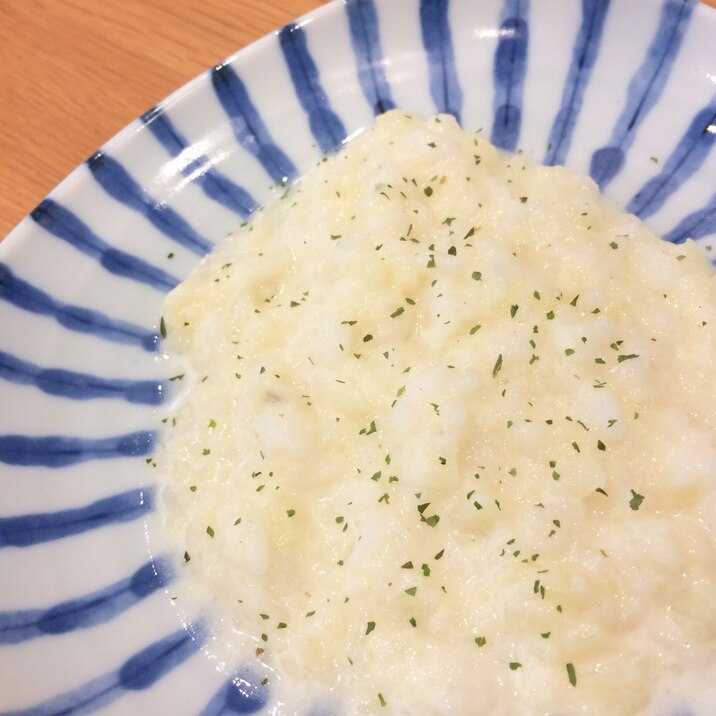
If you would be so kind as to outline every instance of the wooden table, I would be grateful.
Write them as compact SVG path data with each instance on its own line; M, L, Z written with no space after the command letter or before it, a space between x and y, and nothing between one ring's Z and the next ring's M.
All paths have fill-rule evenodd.
M146 109L201 72L248 43L322 4L326 0L0 0L0 237L4 236L62 179L98 147ZM705 1L716 7L716 0Z

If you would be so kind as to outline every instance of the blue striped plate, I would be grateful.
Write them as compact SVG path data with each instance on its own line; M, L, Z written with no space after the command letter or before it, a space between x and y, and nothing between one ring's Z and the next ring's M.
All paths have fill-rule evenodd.
M566 164L593 177L607 195L641 217L669 241L698 240L709 253L716 227L716 13L690 0L347 0L330 4L221 63L149 111L94 154L42 202L0 246L0 714L77 714L100 710L124 714L228 714L270 710L272 697L241 662L219 670L201 651L210 635L202 621L182 625L171 603L172 564L164 555L149 554L146 535L153 523L156 488L151 464L171 386L157 352L161 329L158 320L163 297L220 240L286 181L291 181L383 111L396 106L424 114L451 112L468 128L481 129L499 146L548 164Z

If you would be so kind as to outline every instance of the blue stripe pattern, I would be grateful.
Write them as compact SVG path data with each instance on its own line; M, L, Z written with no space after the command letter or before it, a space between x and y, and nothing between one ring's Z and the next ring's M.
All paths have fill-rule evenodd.
M245 85L230 64L219 64L210 73L213 88L225 112L230 119L233 132L238 144L255 157L275 182L284 184L297 178L298 172L295 166L288 157L273 141L260 114L250 98Z
M202 154L193 159L180 168L181 175L190 179L200 187L206 196L245 219L257 208L257 204L249 192L218 171L207 156ZM158 107L153 107L140 118L168 153L175 159L191 148L188 141L176 128L165 111Z
M111 525L128 522L145 517L154 507L154 492L148 489L135 489L101 499L82 507L46 513L34 513L0 518L0 547L26 547L83 533Z
M491 137L492 143L503 150L514 152L518 145L522 121L522 109L524 82L526 73L529 31L527 20L529 8L528 0L506 0L501 16L499 38L493 66L493 78L495 87L494 116Z
M572 135L582 108L583 97L599 52L606 18L611 0L582 0L582 20L573 49L571 62L562 95L560 107L549 134L549 145L543 163L549 165L564 164L571 144Z
M50 608L5 612L0 612L0 645L18 643L45 635L61 634L98 625L109 621L172 581L175 576L167 560L161 558L145 564L127 578L119 581L106 588L77 599L62 603Z
M159 342L159 335L134 324L113 319L102 313L74 305L63 303L16 276L8 265L0 262L0 299L24 310L40 315L51 317L64 327L70 330L88 334L104 340L138 346L147 351L155 351Z
M361 89L374 114L378 115L395 108L395 103L392 98L390 86L386 78L383 65L384 61L380 40L378 17L374 0L347 0L345 6L348 17L352 44Z
M705 207L693 212L687 216L673 229L663 236L664 240L674 243L682 243L690 238L696 240L716 233L716 195L715 193Z
M658 211L671 194L675 191L701 167L716 142L716 97L710 105L698 112L657 176L646 183L627 205L626 210L644 219Z
M455 56L450 25L448 16L449 0L420 0L420 17L422 40L427 55L429 71L429 83L431 95L438 112L453 115L460 123L463 99L463 95L456 69Z
M255 675L246 672L242 674L237 674L221 688L202 711L200 716L228 716L232 714L250 714L262 710L268 701L268 687L260 685L260 679Z
M165 385L158 381L138 381L101 378L88 374L56 369L42 368L36 364L21 360L7 353L0 351L0 378L19 384L32 385L47 394L77 400L85 400L99 398L121 399L133 403L152 405L160 405L164 398Z
M608 145L595 151L590 161L590 174L602 191L621 170L625 161L626 152L634 141L636 131L658 100L661 95L679 50L695 4L697 0L667 0L663 6L657 31L649 47L644 61L630 83L626 99L626 104L614 128Z
M202 256L210 251L212 244L196 232L186 220L166 204L156 202L119 162L102 151L98 151L87 160L87 165L95 180L108 194L128 208L138 213L148 220L152 225L169 238L197 255Z
M300 104L308 116L310 129L322 151L327 152L337 149L345 139L347 134L343 123L331 107L321 83L317 67L309 51L305 32L303 28L294 24L282 27L278 34L279 44Z
M147 689L198 651L205 638L201 630L191 634L182 629L166 637L153 643L126 661L117 671L95 679L79 688L63 694L30 708L16 711L0 712L0 716L66 716L96 711L111 703L128 691L137 691Z
M151 452L155 441L155 432L140 431L115 437L100 439L88 439L59 436L33 437L21 435L0 435L0 463L21 466L38 466L58 468L94 460L144 456Z
M164 292L173 289L180 281L166 272L133 255L113 248L98 236L72 212L52 199L47 197L30 214L31 218L45 230L68 243L81 252L99 261L100 265L110 273L137 281Z

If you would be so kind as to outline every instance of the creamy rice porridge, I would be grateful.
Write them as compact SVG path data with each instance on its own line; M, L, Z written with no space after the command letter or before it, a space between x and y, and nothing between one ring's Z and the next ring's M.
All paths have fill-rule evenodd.
M563 168L530 167L522 157L502 155L478 134L465 132L447 115L422 120L394 111L326 161L212 253L188 280L168 296L164 314L167 347L183 388L160 455L166 535L181 566L176 604L188 613L207 608L214 618L213 654L228 667L253 662L276 698L276 713L307 713L318 704L346 714L663 714L687 706L704 715L715 710L716 644L716 464L713 357L716 353L716 292L712 268L692 243L676 246L659 241L641 222L602 199L592 181Z

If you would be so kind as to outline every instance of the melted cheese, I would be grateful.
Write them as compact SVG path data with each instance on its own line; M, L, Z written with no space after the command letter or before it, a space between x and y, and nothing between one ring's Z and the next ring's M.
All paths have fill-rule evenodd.
M254 662L276 693L277 713L302 713L322 703L348 714L552 714L661 713L661 706L694 704L694 683L713 683L716 632L714 384L711 367L716 350L716 292L712 271L693 244L674 246L659 241L640 222L602 199L592 181L562 168L531 167L521 157L507 157L445 116L423 121L392 111L220 246L166 302L168 345L188 383L158 461L168 480L163 499L167 534L182 565L178 605L208 607L216 625L215 653L229 664Z

